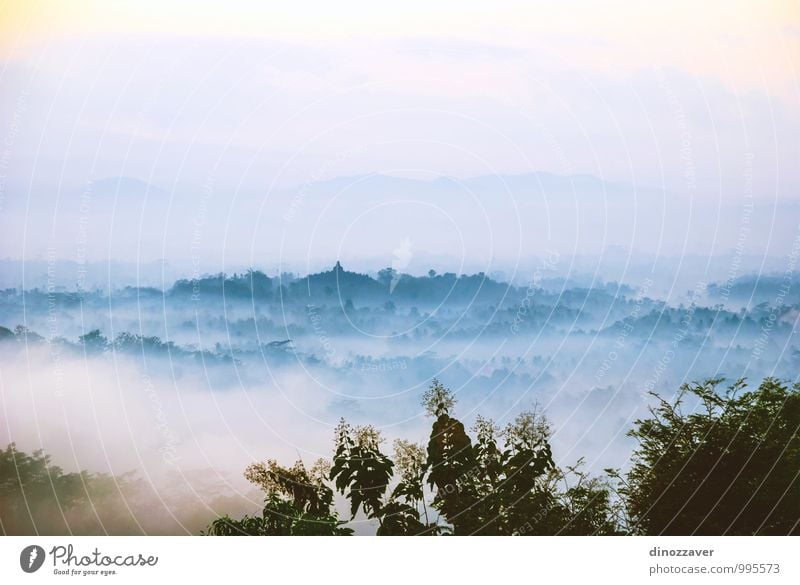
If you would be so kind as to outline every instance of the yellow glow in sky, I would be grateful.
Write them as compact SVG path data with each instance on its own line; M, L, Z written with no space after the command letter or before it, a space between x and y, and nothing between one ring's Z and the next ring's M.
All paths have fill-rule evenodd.
M0 49L5 58L24 56L25 51L57 39L104 35L167 35L264 37L305 42L344 41L353 37L381 39L416 37L463 40L533 49L547 46L581 69L626 72L652 66L673 67L694 75L713 76L738 89L760 88L785 97L797 94L800 53L800 2L793 0L740 2L725 0L703 2L684 0L657 2L616 1L538 2L448 0L439 2L408 1L392 4L356 0L279 2L169 0L13 0L0 4Z

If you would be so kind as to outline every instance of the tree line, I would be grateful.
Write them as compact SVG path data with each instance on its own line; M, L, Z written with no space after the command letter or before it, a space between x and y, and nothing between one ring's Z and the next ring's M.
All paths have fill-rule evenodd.
M422 399L432 423L428 445L395 440L391 458L384 450L382 436L373 426L354 427L343 420L335 430L333 459L318 461L308 468L301 460L288 468L273 460L248 466L244 476L266 493L262 514L235 519L224 516L213 521L204 533L210 535L352 535L348 523L360 514L377 523L377 535L789 535L800 533L800 386L766 377L756 389L749 390L744 379L724 388L722 378L684 385L670 402L653 393L655 402L646 418L636 420L629 433L637 442L628 471L607 468L603 476L593 476L582 470L582 461L562 469L554 463L551 445L551 427L541 412L524 412L503 428L480 416L469 430L455 416L454 394L435 379ZM336 491L349 501L349 518L340 518L333 504Z
M551 426L541 412L523 412L503 428L480 416L469 429L457 417L454 394L435 379L422 399L432 423L427 445L397 439L389 450L379 431L371 426L353 426L342 420L335 430L332 459L284 466L273 460L254 463L245 470L245 477L264 492L265 503L260 515L216 518L200 533L210 535L352 535L351 521L357 517L372 520L378 535L793 535L800 533L800 386L768 377L751 390L743 379L725 387L722 378L684 385L671 401L656 395L647 417L635 421L628 434L637 441L626 470L608 469L598 476L584 472L581 459L571 466L556 466L551 446ZM177 530L149 522L157 512L152 502L164 494L147 495L136 478L83 472L67 474L39 450L30 456L11 445L0 451L0 534L119 534ZM208 524L185 498L175 502L181 526ZM212 508L244 511L242 500L220 494ZM336 493L348 503L348 513L341 518L334 501Z

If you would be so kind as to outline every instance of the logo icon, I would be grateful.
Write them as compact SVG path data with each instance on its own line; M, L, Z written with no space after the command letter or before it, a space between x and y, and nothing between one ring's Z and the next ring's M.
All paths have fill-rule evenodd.
M406 269L409 265L413 256L412 245L410 238L406 237L400 245L393 250L393 258L391 263L392 275L389 289L390 295L394 290L401 278L401 270Z
M38 570L43 564L45 560L45 552L43 548L37 545L30 545L23 549L20 555L20 565L22 570L27 573L32 573Z

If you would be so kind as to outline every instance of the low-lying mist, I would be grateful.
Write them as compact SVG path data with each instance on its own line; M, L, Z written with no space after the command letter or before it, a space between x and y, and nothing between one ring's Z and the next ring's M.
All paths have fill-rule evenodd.
M792 377L800 358L795 335L800 306L794 282L777 276L706 285L688 292L687 303L675 304L656 298L646 280L638 288L622 285L548 287L538 281L526 287L508 285L483 275L432 274L414 278L389 269L372 278L336 266L333 270L304 277L269 278L260 272L177 281L170 289L127 288L104 292L9 289L1 293L0 366L0 444L14 443L20 452L44 451L67 473L85 470L114 479L98 502L98 517L83 524L64 521L49 531L144 533L197 533L218 514L260 509L261 497L241 475L247 464L271 458L287 463L330 457L333 430L342 416L355 424L377 424L389 444L396 438L425 441L430 428L419 399L433 378L439 378L455 392L459 417L469 423L480 413L503 425L527 408L543 411L552 424L554 456L559 465L570 465L583 457L588 471L626 467L632 444L626 433L653 401L652 391L671 398L682 383L713 377Z

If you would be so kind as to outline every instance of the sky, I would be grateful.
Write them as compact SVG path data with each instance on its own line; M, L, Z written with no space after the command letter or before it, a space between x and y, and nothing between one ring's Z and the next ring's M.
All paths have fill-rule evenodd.
M583 283L622 282L645 294L688 306L692 292L712 283L768 272L792 278L800 257L800 0L540 1L533 0L355 1L0 0L0 288L112 289L135 284L170 288L175 279L254 268L303 274L328 269L341 260L346 269L373 272L388 266L407 273L479 273L531 287L557 276ZM272 376L220 392L199 391L212 381L189 368L181 381L169 362L169 378L142 376L133 362L75 359L25 347L25 357L8 354L2 375L7 385L31 390L9 394L8 441L48 446L64 465L77 448L92 471L110 464L107 448L122 454L114 473L139 465L146 474L161 466L154 454L165 437L149 426L166 412L193 468L219 462L234 471L263 454L291 461L297 445L307 454L327 447L338 402L309 375ZM619 458L602 437L621 434L618 402L610 407L619 417L599 417L619 392L579 394L591 384L575 373L588 354L559 340L555 376L564 376L565 399L551 409L567 428L557 440L569 448L587 440L591 449ZM53 379L76 389L69 412L53 396ZM49 335L56 336L59 321L79 326L48 307ZM119 416L97 420L97 412L123 412L132 440L120 433ZM157 310L143 314L137 296L137 319L167 323ZM342 339L342 354L361 351L354 338ZM387 408L388 425L406 412ZM105 316L100 309L80 326ZM384 347L370 336L370 352Z
M107 196L114 211L125 189L103 194L90 185L139 182L143 187L135 197L166 200L157 216L122 201L118 213L140 218L140 237L165 241L170 226L146 227L173 212L196 217L203 208L204 193L214 192L219 217L235 218L244 209L284 217L305 187L340 178L376 174L423 180L546 173L570 177L588 175L637 190L641 207L661 206L664 199L699 200L710 209L738 205L752 197L777 209L800 194L800 2L769 2L545 2L407 2L387 8L373 2L157 2L12 0L0 4L0 215L3 258L36 259L79 238L82 195L97 222ZM135 256L94 244L93 256L151 260L160 256L157 249ZM76 228L66 237L55 234L64 217ZM513 195L518 202L532 195L522 191ZM341 215L326 225L350 222ZM735 236L721 246L733 248ZM342 241L322 242L328 249Z

